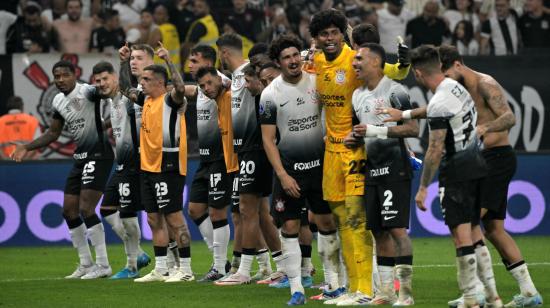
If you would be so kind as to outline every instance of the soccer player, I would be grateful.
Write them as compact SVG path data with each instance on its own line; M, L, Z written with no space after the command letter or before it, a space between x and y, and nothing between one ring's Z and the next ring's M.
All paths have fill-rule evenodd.
M245 85L243 69L248 63L243 59L241 38L234 34L224 34L216 42L219 51L219 55L222 65L232 72L232 83L231 88L232 100L233 142L235 151L238 155L240 169L238 177L238 186L242 232L242 255L239 268L237 272L221 280L216 281L216 285L234 285L251 283L250 274L252 261L255 255L258 244L259 224L259 211L262 202L268 203L267 196L271 193L272 171L262 146L261 132L257 114L259 99L255 99ZM283 257L281 251L272 249L271 253L275 262L280 262ZM276 236L277 232L274 225L270 223L263 223L262 228L271 228L270 234ZM273 242L266 238L268 245Z
M155 268L144 277L134 280L138 282L164 281L168 282L193 281L194 277L191 269L190 246L190 235L182 211L182 198L187 168L187 150L185 118L184 114L187 102L184 96L185 92L185 86L181 77L170 59L168 51L159 43L160 47L156 53L158 57L165 61L170 70L174 87L168 94L166 88L168 73L164 67L157 65L151 65L144 68L139 81L142 89L138 90L130 87L130 77L126 68L128 61L121 64L120 84L122 92L132 100L143 106L142 117L142 124L140 132L141 174L141 195L153 236L153 242L155 254ZM176 236L180 260L180 265L178 270L168 277L167 255L168 245L168 234L164 225L164 221Z
M148 265L152 259L140 248L141 231L136 213L144 209L141 204L139 181L139 140L138 131L141 125L141 106L133 103L120 93L118 85L118 77L113 67L110 63L103 61L94 66L93 71L95 82L100 94L105 97L104 101L111 107L111 122L115 143L117 167L106 188L100 209L101 214L123 242L127 258L127 264L123 269L110 278L114 279L137 278L139 274L138 270Z
M20 162L27 152L44 147L57 140L66 124L69 133L77 146L73 155L74 165L68 176L64 189L63 216L69 229L73 246L77 249L80 261L78 266L72 274L64 277L68 279L90 279L110 276L112 272L108 259L103 225L95 212L95 207L101 197L110 173L114 155L106 133L103 129L103 125L100 113L100 103L101 97L97 88L84 83L76 83L75 65L67 61L60 61L54 64L52 71L56 88L61 92L55 96L52 103L53 115L50 126L46 132L28 144L17 145L11 156L15 161ZM97 262L93 262L88 242L87 235L95 250Z
M419 209L426 210L425 201L428 186L439 168L439 189L442 210L445 222L451 232L456 250L459 289L464 295L463 307L480 307L476 297L476 271L478 267L471 229L471 220L479 215L476 210L476 202L480 181L487 174L486 165L478 146L478 137L475 130L477 122L477 112L474 101L467 90L458 82L445 76L441 71L441 64L436 47L428 45L416 48L411 54L411 61L416 80L421 85L431 90L434 94L427 107L427 116L429 127L429 145L426 151L420 185L415 200ZM488 301L496 307L503 307L498 297L493 277L492 284L486 284Z
M265 88L266 87L274 80L274 79L280 75L280 68L273 62L267 62L260 67L258 71L258 77Z
M320 231L319 241L323 241L324 251L320 251L323 262L332 274L328 286L338 293L338 277L336 273L338 254L338 244L335 225L328 204L322 197L323 130L321 120L321 109L315 87L315 75L303 72L300 55L301 43L296 37L283 35L274 40L270 48L270 58L278 63L281 68L281 74L264 91L261 96L260 111L262 122L262 136L264 148L276 174L272 202L275 218L283 222L281 231L284 253L286 257L285 270L288 277L292 296L287 305L298 305L306 303L300 275L300 249L298 238L302 210L308 203L315 215L315 219Z
M412 244L407 232L410 216L410 202L412 171L404 138L418 136L419 127L415 119L396 123L383 122L384 117L376 114L376 107L393 106L402 110L411 109L409 94L402 85L384 76L383 71L386 55L382 45L367 42L359 47L353 65L358 78L364 82L363 86L356 89L353 95L352 100L355 116L360 122L345 140L352 144L356 142L362 143L364 137L367 156L366 164L365 199L367 218L367 228L372 231L376 241L377 265L381 280L381 290L369 304L374 305L392 304L396 306L409 306L414 304L412 293ZM395 296L393 283L394 267L400 283L399 301Z

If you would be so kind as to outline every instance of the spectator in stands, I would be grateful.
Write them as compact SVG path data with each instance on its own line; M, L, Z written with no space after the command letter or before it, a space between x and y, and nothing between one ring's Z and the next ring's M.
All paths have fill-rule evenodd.
M169 22L169 18L168 9L165 4L160 3L155 6L153 18L159 29L161 34L161 40L164 46L169 52L170 58L175 67L181 70L180 50L181 49L178 32L175 26ZM164 65L165 61L155 56L155 63L159 64L161 63ZM156 46L157 44L151 45Z
M453 32L452 37L452 44L457 47L459 54L463 56L474 56L479 54L479 43L475 40L474 36L473 27L472 23L466 20L461 20L456 26Z
M480 29L480 24L479 17L475 14L473 0L455 0L451 1L449 9L444 12L443 17L448 21L449 25L449 29L455 29L455 28L459 21L464 20L470 21L473 25L474 29L474 33L479 33Z
M387 0L387 7L378 11L378 27L380 35L380 43L384 48L387 53L397 54L397 49L398 45L396 39L398 36L405 37L407 24L409 21L415 17L413 13L404 8L404 0Z
M481 44L480 53L484 55L510 55L517 54L520 42L519 28L517 24L518 20L518 16L516 12L510 8L510 0L495 0L495 13L487 20L482 23L481 30Z
M58 19L53 22L52 33L52 45L59 51L64 53L83 54L87 52L89 47L91 34L93 27L93 20L90 18L82 18L82 2L79 0L67 0L66 5L68 20Z
M66 1L64 0L51 0L50 4L50 8L48 8L42 11L41 16L43 20L45 23L45 27L50 31L53 21L60 19L67 19L65 7Z
M525 13L519 18L519 26L523 42L523 46L527 48L550 48L550 14L544 12L543 0L526 0Z
M193 12L193 7L191 2L187 0L173 0L173 7L169 10L170 18L170 22L175 25L179 35L180 42L185 42L185 39L191 25L195 20L196 18Z
M13 96L8 98L6 106L8 110L7 114L0 117L0 159L8 159L11 153L15 149L15 145L11 145L10 143L26 143L32 140L40 134L39 121L32 115L24 113L23 108L24 104L22 98L17 96ZM34 157L35 153L33 150L26 158L30 158Z
M120 26L119 16L118 11L111 9L107 9L99 14L103 22L103 26L93 30L90 45L90 51L111 54L117 53L119 48L123 46L125 42L125 32Z
M39 5L33 2L29 2L23 11L23 16L18 18L18 19L8 32L8 39L6 47L8 53L21 53L25 52L34 53L49 52L50 47L49 42L49 35L44 26L40 15L41 9Z
M224 27L226 23L231 26L236 33L246 38L253 43L257 40L257 35L262 32L263 26L263 15L260 11L247 7L247 0L233 0L233 9L226 17L224 21Z
M270 42L274 39L281 34L286 33L294 33L293 29L287 17L284 7L280 3L276 3L268 7L267 14L269 20L267 26L264 30L258 37L258 41L265 41ZM309 22L307 28L309 33Z
M162 36L160 30L157 24L155 24L153 17L153 13L148 9L142 9L140 17L140 23L135 26L140 32L140 37L135 43L143 44L147 44L151 46L156 46L159 40L161 42Z
M111 7L119 12L120 23L123 28L127 30L134 25L138 24L140 21L140 16L139 12L146 8L146 1L126 0L119 0Z
M445 37L450 37L450 32L446 22L438 15L439 11L439 4L435 1L431 0L425 4L422 15L411 20L407 25L406 35L410 41L410 47L415 48L424 44L431 44L437 46L441 45Z
M6 54L6 45L8 38L8 31L12 25L16 22L17 19L17 15L10 13L12 12L1 10L0 13L0 55Z
M182 56L187 59L190 49L199 44L209 45L216 48L215 42L219 36L219 32L218 27L214 19L210 13L210 7L206 0L194 0L193 11L196 19L189 28L183 47ZM188 66L186 64L184 69L188 70Z

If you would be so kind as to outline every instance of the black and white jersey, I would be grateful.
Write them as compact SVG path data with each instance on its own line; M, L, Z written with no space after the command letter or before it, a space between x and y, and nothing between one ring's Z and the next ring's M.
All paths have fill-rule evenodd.
M241 152L262 149L262 141L260 124L259 119L258 106L259 100L255 98L245 86L245 77L243 71L244 67L249 63L247 62L235 70L232 74L232 82L231 86L232 98L232 116L234 143L235 152Z
M365 146L367 154L365 184L370 185L407 180L411 179L412 175L411 167L408 159L408 155L403 138L390 138L382 139L374 137L365 137ZM377 108L386 108L393 107L402 110L406 110L411 109L409 97L408 93L402 85L384 76L376 87L371 91L365 86L357 88L352 95L352 101L354 114L360 123L373 125L391 127L399 124L395 122L383 122L390 115L378 114L376 112Z
M260 107L261 124L276 125L278 138L277 145L284 168L290 173L301 173L311 171L322 167L322 160L324 153L323 128L322 127L321 110L316 89L316 75L304 72L301 79L296 85L284 81L280 75L264 90L261 96Z
M427 115L430 131L441 129L447 129L444 154L441 163L439 178L440 182L446 183L463 181L483 177L486 173L486 166L480 152L478 139L475 130L477 122L477 113L474 102L468 91L458 82L449 78L445 78L439 85L429 103L427 109Z
M114 154L108 140L107 134L104 130L101 115L101 99L97 93L95 87L87 84L77 83L74 89L67 95L60 93L55 96L52 103L54 111L53 117L64 121L66 127L77 146L73 157L78 160L89 159L112 159Z
M139 133L141 125L141 121L142 107L132 102L125 96L119 93L113 99L112 98L102 100L110 104L111 123L115 142L115 149L117 165L117 170L121 170L125 169L139 171Z

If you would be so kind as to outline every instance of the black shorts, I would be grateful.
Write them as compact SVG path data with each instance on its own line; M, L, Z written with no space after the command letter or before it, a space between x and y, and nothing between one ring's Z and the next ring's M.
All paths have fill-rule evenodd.
M395 228L409 228L411 200L411 181L402 181L397 182L385 183L377 185L365 185L365 192L364 197L366 209L367 221L367 229L372 230L381 230Z
M474 225L479 224L479 209L478 205L479 187L480 179L473 179L468 181L449 183L442 185L440 182L439 195L443 217L446 225L453 228L461 224L470 223Z
M488 168L488 175L480 181L480 207L488 210L483 220L504 220L506 216L508 193L508 187L516 171L517 165L517 159L514 150L509 146L504 146L483 150L482 154L486 161Z
M191 187L190 198L190 202L208 204L208 206L218 209L222 209L229 205L231 201L234 173L227 174L225 162L221 159L220 161L208 162L201 162L195 174Z
M301 227L305 226L309 226L309 220L308 215L309 209L308 211L308 206L306 206L301 208L300 225ZM274 223L277 229L281 228L284 222L281 218L281 215L278 215L275 210L275 207L271 206L270 213L273 218Z
M330 214L331 211L327 201L323 200L322 185L322 171L319 167L319 171L315 171L299 175L291 175L296 181L300 188L300 198L294 198L286 194L282 187L279 179L275 177L274 182L271 212L276 222L283 223L288 220L301 220L304 214L306 218L308 206L315 215L326 214Z
M243 193L258 194L263 197L269 196L272 191L272 183L273 173L271 165L267 158L266 153L262 150L257 150L253 151L250 151L238 153L239 164L240 168L238 176L239 180L238 189L238 193Z
M115 206L119 207L120 212L133 213L143 210L143 205L141 204L140 181L140 175L136 172L131 172L123 169L119 171L117 170L111 177L105 190L101 206Z
M231 212L234 213L240 214L240 210L239 208L240 204L238 188L239 184L239 180L237 175L235 174L233 177L232 182L232 186L231 205Z
M103 192L112 169L113 160L106 159L104 160L89 160L75 161L73 166L67 178L64 190L65 194L80 195L80 191L84 189L89 189Z
M142 172L140 177L141 189L141 197L145 211L148 213L160 213L167 214L183 210L183 194L185 182L185 176L180 175L176 170L175 172L154 173L148 172Z

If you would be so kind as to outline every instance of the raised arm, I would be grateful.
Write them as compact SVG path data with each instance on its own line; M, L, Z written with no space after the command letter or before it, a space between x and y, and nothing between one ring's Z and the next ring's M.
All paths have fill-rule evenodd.
M478 134L481 136L489 132L499 132L508 130L515 125L515 117L508 103L505 95L500 85L492 78L482 81L479 85L480 93L490 109L497 117L496 119L480 125L476 128Z
M19 162L26 156L27 152L41 148L46 146L58 139L63 129L64 123L64 119L60 115L54 114L51 123L50 127L40 136L34 140L27 144L21 145L22 144L17 145L14 151L10 156L14 161Z
M129 63L131 51L130 50L127 43L119 49L120 66L119 75L119 85L121 93L130 99L131 101L136 102L138 98L138 91L132 87L131 82L131 74L130 63Z
M183 79L181 75L171 60L168 50L163 46L162 42L158 41L159 47L156 53L158 57L165 61L170 73L172 80L173 88L170 94L173 102L178 105L182 105L186 104L185 93L185 85Z

